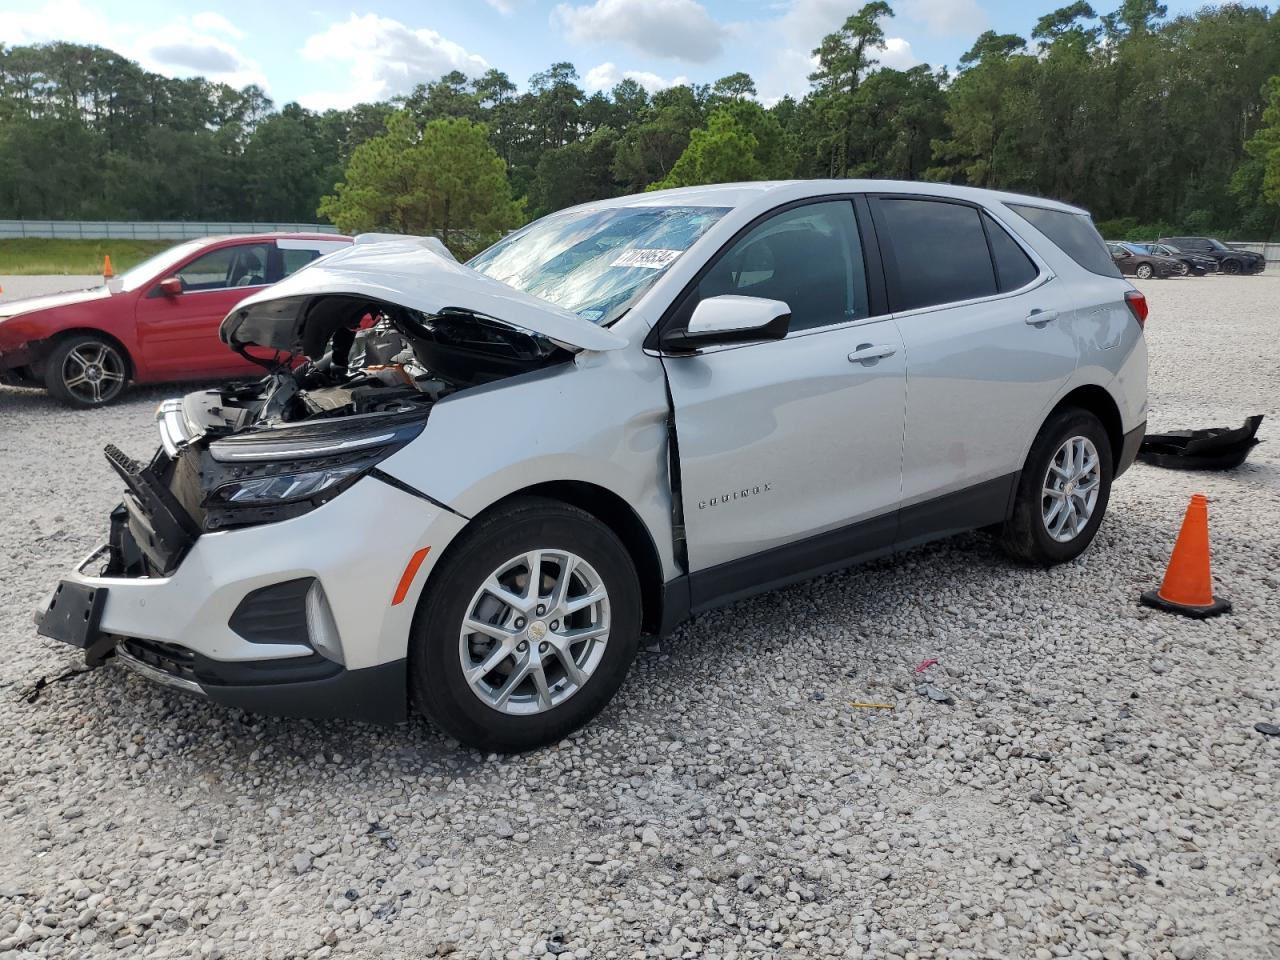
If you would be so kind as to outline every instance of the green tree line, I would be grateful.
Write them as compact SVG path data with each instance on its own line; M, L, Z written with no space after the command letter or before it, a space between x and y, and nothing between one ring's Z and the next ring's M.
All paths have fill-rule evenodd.
M62 43L0 49L0 217L309 220L320 214L348 230L433 231L468 248L530 217L588 200L664 187L748 179L831 177L927 179L1034 193L1084 205L1113 236L1138 236L1172 229L1260 239L1280 233L1280 16L1260 7L1225 3L1172 19L1156 0L1128 0L1106 13L1081 0L1041 16L1029 37L988 31L977 37L954 72L922 65L901 71L878 64L890 4L877 0L856 10L818 46L808 94L763 106L748 72L651 93L629 78L608 91L586 94L572 63L557 63L531 77L523 91L496 68L474 78L454 72L390 101L316 113L292 102L278 110L258 87L234 88L200 79L165 79L104 48Z

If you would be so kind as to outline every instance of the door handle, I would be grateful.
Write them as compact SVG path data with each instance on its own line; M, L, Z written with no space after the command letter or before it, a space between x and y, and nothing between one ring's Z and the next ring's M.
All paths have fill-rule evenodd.
M1059 314L1057 310L1049 310L1033 309L1025 319L1025 323L1029 325L1038 326L1051 322L1057 319Z
M868 365L881 359L889 357L895 354L897 349L895 346L886 344L876 345L868 343L859 345L853 352L848 354L848 361Z

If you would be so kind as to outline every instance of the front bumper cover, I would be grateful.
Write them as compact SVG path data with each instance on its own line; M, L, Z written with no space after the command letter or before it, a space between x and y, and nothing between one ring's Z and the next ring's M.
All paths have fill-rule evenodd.
M129 551L133 536L116 521L114 542L92 554L61 583L63 597L78 595L95 609L64 605L60 613L55 598L37 613L40 633L84 649L91 666L115 653L121 663L159 682L214 701L262 713L290 716L341 717L394 723L406 715L405 659L416 599L433 563L466 520L370 476L308 514L276 523L199 535L173 570L162 575L121 576L121 551ZM240 635L230 624L248 595L272 585L303 578L318 581L323 588L340 641L344 666L318 654L304 635L291 642ZM428 544L433 547L404 603L391 602L408 558Z

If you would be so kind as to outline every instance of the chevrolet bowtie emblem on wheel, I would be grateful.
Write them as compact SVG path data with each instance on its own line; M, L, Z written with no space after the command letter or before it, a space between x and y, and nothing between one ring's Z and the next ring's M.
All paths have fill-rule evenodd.
M707 500L701 500L698 504L698 509L704 509L708 507L744 499L772 491L772 483L765 483L715 496Z

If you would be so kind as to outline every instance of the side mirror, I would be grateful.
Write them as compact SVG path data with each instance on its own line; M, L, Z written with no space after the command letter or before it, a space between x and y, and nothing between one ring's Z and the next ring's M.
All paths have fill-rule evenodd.
M175 276L164 279L159 282L158 286L160 290L164 295L172 297L181 295L183 292L183 285L181 279Z
M693 311L685 329L672 331L662 339L664 348L679 350L692 350L705 346L783 339L788 334L792 309L783 301L736 295L721 295L700 301Z

